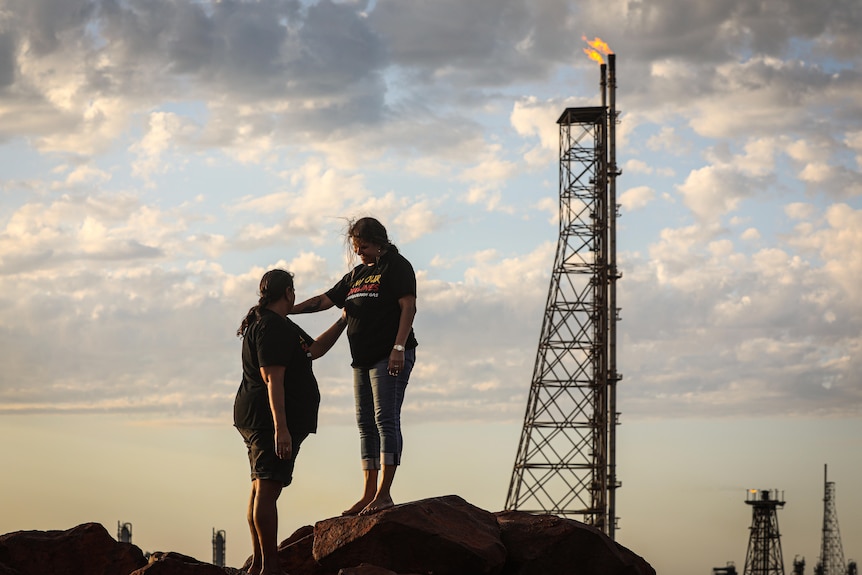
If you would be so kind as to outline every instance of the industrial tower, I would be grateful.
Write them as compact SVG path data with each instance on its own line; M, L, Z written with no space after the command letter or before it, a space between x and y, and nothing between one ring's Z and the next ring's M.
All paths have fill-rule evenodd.
M749 490L746 499L746 504L753 506L753 514L748 547L743 575L785 575L777 513L777 508L783 508L785 502L778 499L778 492L766 490Z
M815 567L815 575L845 575L846 568L840 535L835 500L835 483L828 481L827 472L827 465L824 465L824 510L822 532L821 550L817 565Z
M505 509L574 517L599 529L613 539L616 530L615 489L620 486L616 478L616 383L621 379L616 366L616 281L620 278L616 264L616 180L617 176L615 134L617 116L615 100L615 54L609 54L608 63L601 65L601 107L567 108L558 120L560 135L559 193L559 236L521 437L506 500Z
M216 531L213 527L213 536L212 540L213 546L213 565L220 567L225 567L226 542L226 532L223 530Z
M126 523L122 523L118 520L118 531L117 538L118 542L127 543L132 543L132 524L127 522Z

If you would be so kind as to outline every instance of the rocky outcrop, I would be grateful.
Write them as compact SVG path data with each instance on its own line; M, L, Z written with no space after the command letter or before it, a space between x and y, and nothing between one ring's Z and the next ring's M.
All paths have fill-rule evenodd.
M0 573L7 575L127 575L147 564L141 549L127 543L118 543L101 524L86 523L65 531L19 531L0 536Z
M655 575L655 571L644 559L610 539L598 530L578 522L553 516L537 516L522 512L486 512L453 495L402 504L370 516L336 517L301 528L278 546L281 568L291 575L567 575ZM239 569L218 567L175 552L156 552L146 561L140 549L130 544L116 542L100 524L88 523L66 531L18 532L0 536L0 575L243 575Z
M303 526L296 531L287 539L281 542L278 548L279 552L280 566L283 572L293 575L337 575L337 571L326 569L314 560L313 553L314 527L310 526ZM243 565L242 570L247 570L251 564L250 556Z
M401 505L373 515L334 518L319 522L314 527L313 556L322 566L334 569L353 567L363 563L370 563L400 573L433 573L437 575L493 575L499 573L506 561L506 550L500 538L500 529L493 514L471 505L458 496L447 496Z
M644 559L611 539L597 529L579 522L548 515L533 515L525 512L509 511L495 514L501 529L501 538L508 551L508 557L502 575L552 575L572 572L572 566L577 566L576 573L612 575L654 575L655 571Z
M147 565L131 573L131 575L226 575L225 569L216 566L210 563L206 563L199 561L195 558L174 552L156 552L151 555Z

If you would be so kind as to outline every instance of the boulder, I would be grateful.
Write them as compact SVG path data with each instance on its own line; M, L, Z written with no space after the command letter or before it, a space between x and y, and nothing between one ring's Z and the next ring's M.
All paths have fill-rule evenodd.
M450 495L403 504L371 515L339 517L317 522L314 527L313 546L314 559L328 569L348 569L365 563L400 573L432 573L436 575L496 575L502 570L506 557L506 550L500 538L500 530L494 515L470 504L458 496Z
M189 556L174 552L156 552L151 555L147 565L133 572L129 575L226 575L226 570L210 563L206 563Z
M132 544L117 542L99 523L86 523L64 531L19 531L0 536L0 573L23 575L126 575L147 564L142 551Z
M337 575L337 570L326 569L315 561L312 554L314 531L313 526L303 526L298 529L289 537L280 543L278 549L280 566L283 572L293 575ZM246 570L251 566L252 557L249 556L241 569Z
M399 575L399 574L387 569L375 565L365 564L363 563L358 566L342 569L338 571L338 575Z
M337 517L300 528L278 546L281 570L294 575L494 575L655 575L655 570L642 558L596 529L574 520L516 511L488 512L471 505L458 496L451 495L402 504L369 516ZM117 543L100 524L87 523L65 531L20 531L0 536L0 575L247 575L244 571L228 567L221 568L175 552L156 552L146 561L140 549L130 543Z
M537 515L516 511L506 511L495 513L501 529L501 538L508 551L508 557L502 575L560 575L574 573L581 575L655 575L655 571L644 559L612 540L599 530L579 522L550 515Z

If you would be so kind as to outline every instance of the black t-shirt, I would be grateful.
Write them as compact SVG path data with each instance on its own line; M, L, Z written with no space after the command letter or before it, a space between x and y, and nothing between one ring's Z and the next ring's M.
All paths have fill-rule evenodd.
M374 266L361 264L348 273L325 294L340 308L346 308L348 317L347 333L354 367L370 367L390 354L397 335L401 311L397 300L406 295L416 296L416 278L412 265L397 252L389 251L382 256ZM417 343L412 328L405 346L409 349L417 347Z
M315 341L294 323L270 310L263 309L259 320L252 322L243 338L242 355L243 378L236 395L234 407L234 425L241 428L258 429L274 429L274 422L269 404L268 391L260 372L260 367L271 366L285 366L284 386L285 390L285 409L288 428L292 435L316 432L320 399L318 386L312 370L312 361L306 349Z

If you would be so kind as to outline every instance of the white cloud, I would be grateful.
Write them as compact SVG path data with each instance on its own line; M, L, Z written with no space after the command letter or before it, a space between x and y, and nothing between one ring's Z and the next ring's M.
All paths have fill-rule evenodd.
M672 154L679 155L689 151L691 144L686 142L677 132L672 126L662 126L658 134L650 137L646 140L646 145L650 150L659 151L666 151Z
M742 239L750 241L757 240L761 239L761 233L755 228L751 227L744 230L740 236Z
M96 185L105 183L111 180L111 176L109 173L94 167L86 165L82 165L77 167L68 174L63 186L70 187L84 185ZM59 188L61 186L54 186Z
M130 147L130 151L136 155L137 159L132 165L132 174L141 177L148 181L153 174L164 173L172 164L171 160L165 157L165 153L175 146L175 140L179 138L188 137L192 129L190 123L185 119L175 114L163 112L154 112L149 115L147 130L144 136L141 140Z
M857 293L856 280L862 275L862 210L857 210L846 204L835 204L827 209L822 226L810 230L807 234L794 237L792 245L816 250L823 262L823 269L834 284L843 288L845 297L855 302Z
M647 186L640 186L624 191L619 197L619 202L626 211L633 211L646 206L654 199L656 195L654 190Z
M844 141L847 146L853 150L856 154L855 160L857 168L862 169L862 130L847 133Z
M469 284L493 286L499 292L509 294L519 294L523 297L530 291L538 289L534 294L544 291L547 287L542 280L550 276L550 267L548 262L552 262L553 245L546 243L536 247L532 252L521 257L509 258L501 258L495 250L487 250L473 255L474 266L466 270L464 274L465 283Z
M407 242L411 242L432 233L440 228L442 224L442 219L436 212L434 203L424 200L409 206L399 215L392 222L390 226L398 235L401 241Z
M539 143L525 153L525 159L530 166L541 166L557 160L558 151L559 131L556 121L560 115L561 106L559 102L540 102L535 96L515 102L510 117L511 125L521 137L538 137Z
M698 4L613 2L551 3L442 2L310 3L249 3L238 13L227 4L167 3L93 11L49 0L40 11L9 4L0 51L0 131L9 166L0 177L0 325L26 330L17 318L35 318L52 327L43 348L51 363L38 374L56 377L56 401L32 385L0 386L3 405L89 409L94 391L104 391L104 405L126 410L164 410L160 396L208 413L223 413L232 392L236 322L252 302L261 271L276 264L294 270L304 291L325 288L346 269L343 231L347 217L370 214L380 217L419 272L421 303L417 326L425 360L416 375L432 380L419 396L430 417L483 417L489 406L508 414L522 411L558 229L556 189L560 111L568 106L593 106L599 102L597 68L572 51L573 30L609 37L618 53L619 156L623 161L625 226L638 235L638 251L623 253L623 360L640 380L626 398L639 413L715 413L715 406L758 412L811 405L826 411L858 407L849 384L858 352L855 287L862 276L857 237L860 184L859 80L851 73L859 45L855 15L838 6L818 7L818 19L803 4L712 10ZM21 342L2 340L3 359L26 384L39 334L28 332ZM104 349L115 371L134 358L138 372L109 380L88 365L99 356ZM166 333L190 356L220 357L200 367L165 344ZM225 389L215 400L189 381L214 380ZM202 342L185 334L191 324L208 334ZM645 205L657 217L646 224L636 218ZM334 409L350 410L349 399L338 395ZM322 373L343 378L338 368L321 364ZM788 41L805 60L786 56ZM314 327L329 318L302 318Z
M708 166L691 171L684 183L678 186L685 203L701 220L711 221L737 209L743 199L751 195L748 182L735 170L728 166Z
M812 205L807 203L795 202L785 206L784 211L791 219L804 220L811 218L817 209Z
M628 173L637 173L650 174L654 172L654 169L642 160L636 159L631 159L626 161L623 165L624 171Z

